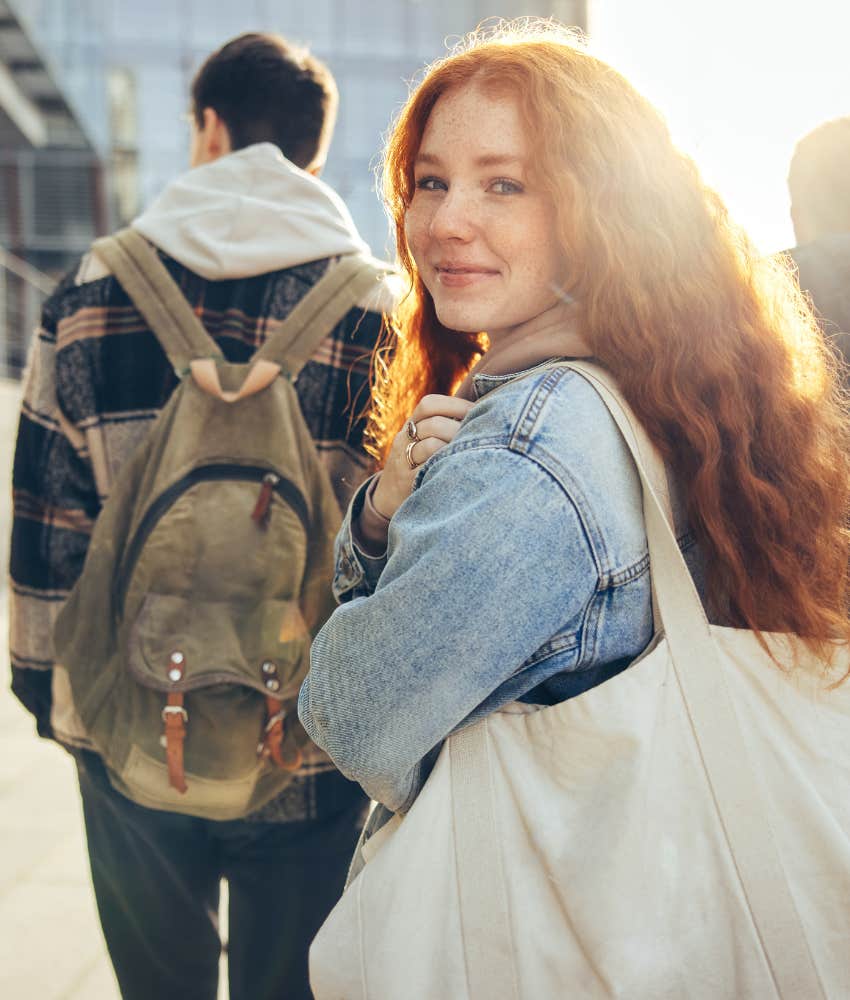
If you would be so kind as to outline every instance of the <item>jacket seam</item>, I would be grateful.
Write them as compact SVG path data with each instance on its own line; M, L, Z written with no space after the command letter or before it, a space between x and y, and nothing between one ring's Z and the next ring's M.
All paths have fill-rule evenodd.
M540 416L552 392L563 378L576 374L567 368L550 367L546 369L544 377L535 384L525 403L512 431L509 445L512 450L524 452L531 446L533 434L538 424Z
M581 649L582 628L572 629L560 636L556 636L545 643L530 657L521 664L510 676L515 678L526 670L543 662L551 657L563 653Z
M611 561L605 550L600 555L599 548L590 532L584 512L567 483L563 481L560 474L541 461L536 454L514 448L501 436L491 438L478 438L472 441L448 445L430 458L420 467L414 482L414 489L418 488L427 473L439 463L453 455L474 450L504 451L515 454L533 464L545 474L565 496L575 511L597 572L597 591L601 593L630 582L648 569L648 552L637 561L615 569L608 569ZM538 448L540 454L551 457L545 449ZM596 535L602 540L602 533L597 530Z

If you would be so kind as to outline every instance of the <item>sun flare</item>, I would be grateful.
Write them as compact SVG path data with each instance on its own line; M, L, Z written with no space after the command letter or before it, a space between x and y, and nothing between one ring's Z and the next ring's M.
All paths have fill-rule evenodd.
M743 223L764 253L794 245L786 183L788 165L797 139L824 120L850 113L850 61L845 53L850 26L850 8L830 0L811 0L805 5L789 0L717 0L710 4L693 0L596 0L591 6L590 30L593 50L626 74L665 114L676 142L697 161L706 180L720 192L735 217Z

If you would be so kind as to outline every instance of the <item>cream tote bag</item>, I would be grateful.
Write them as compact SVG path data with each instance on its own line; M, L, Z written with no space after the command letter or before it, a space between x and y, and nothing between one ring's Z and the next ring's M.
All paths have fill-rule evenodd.
M309 955L315 1000L553 1000L563 998L623 998L627 1000L805 1000L850 998L850 683L828 688L850 666L850 653L841 650L835 675L828 676L793 635L767 637L785 671L772 662L750 632L709 626L665 513L663 466L613 383L601 370L583 363L571 365L596 388L610 409L634 454L642 480L659 634L638 661L614 679L570 701L535 711L515 704L447 738L434 770L412 808L368 843L370 859L322 926Z

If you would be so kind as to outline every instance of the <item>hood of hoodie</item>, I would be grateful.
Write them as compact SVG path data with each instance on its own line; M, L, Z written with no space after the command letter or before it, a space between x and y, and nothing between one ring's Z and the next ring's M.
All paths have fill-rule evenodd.
M212 281L250 277L341 254L368 251L343 201L328 185L289 162L275 145L261 142L192 169L175 179L132 225L161 250L198 275Z

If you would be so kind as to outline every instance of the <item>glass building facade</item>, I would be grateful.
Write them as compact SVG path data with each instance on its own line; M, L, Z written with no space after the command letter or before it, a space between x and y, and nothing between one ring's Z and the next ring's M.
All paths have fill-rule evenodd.
M111 145L105 84L106 0L0 0L0 71L4 84L0 112L0 374L17 374L24 365L29 336L36 325L42 301L54 282L110 223L104 161Z
M113 107L113 117L128 123L117 153L124 163L124 189L119 199L124 219L141 209L187 164L188 130L185 119L192 76L205 57L231 37L248 30L276 31L311 48L332 70L340 90L339 119L324 178L346 200L360 230L377 254L386 251L388 229L375 192L375 170L382 138L393 115L406 97L408 83L424 65L445 52L446 40L457 39L494 13L506 17L537 14L584 26L584 3L563 0L559 3L485 2L478 0L312 0L305 4L286 0L154 0L112 0L109 30L109 63L114 98L122 95L133 106Z
M59 89L76 127L63 129L58 117L52 123L50 140L43 148L0 149L0 167L6 180L0 187L0 239L3 248L38 270L48 284L70 266L95 236L132 219L188 164L189 132L187 117L191 79L206 56L233 36L246 31L274 31L307 46L331 68L340 89L338 125L323 178L345 199L361 232L378 256L389 252L388 227L376 193L376 170L384 134L421 68L445 52L447 47L487 18L538 15L586 28L586 3L581 0L556 0L546 3L467 0L255 0L0 0L0 70L4 62L37 90L36 73ZM8 306L0 368L12 373L20 369L45 285L1 272ZM3 47L3 11L38 49L41 66L14 65ZM9 313L8 301L13 292L22 301Z

